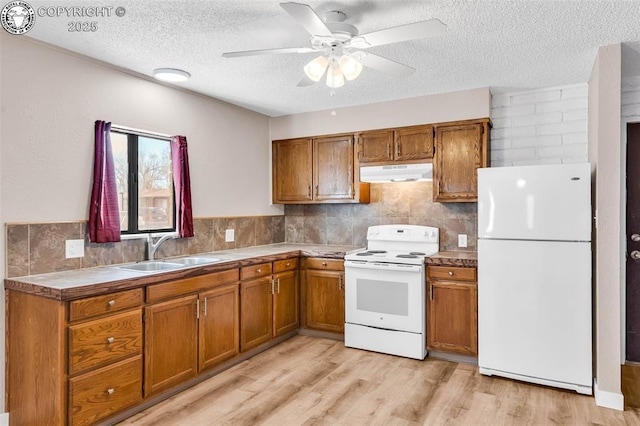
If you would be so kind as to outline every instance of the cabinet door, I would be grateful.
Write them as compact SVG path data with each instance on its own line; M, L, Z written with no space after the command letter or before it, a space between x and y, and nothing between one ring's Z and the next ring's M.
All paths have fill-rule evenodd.
M241 283L241 310L240 333L240 348L242 352L246 351L268 341L272 338L273 315L272 308L272 281L271 276Z
M434 201L443 202L464 202L477 201L477 168L486 167L486 156L483 145L483 124L476 124L458 125L436 128L436 148L434 170Z
M152 394L183 382L195 376L197 372L197 327L198 303L196 294L162 303L155 304L145 308L146 321L145 340L145 396Z
M298 275L297 271L290 271L274 275L275 284L275 288L273 300L273 324L274 337L276 337L294 330L298 328L299 323L298 292Z
M199 330L199 371L205 370L233 357L239 353L239 291L238 284L228 285L200 294L201 308Z
M477 285L469 283L458 283L432 280L429 284L428 321L427 346L431 349L477 356Z
M433 158L433 126L418 126L414 127L402 128L395 131L395 150L394 157L396 161L427 159Z
M392 130L385 130L381 131L373 131L360 133L358 136L359 152L359 163L385 162L393 160L393 150L394 135Z
M312 200L312 143L310 139L296 139L290 140L274 141L272 145L273 151L273 203L291 201L307 201Z
M306 304L305 308L306 322L307 327L318 330L340 333L344 333L344 320L345 316L344 305L343 272L338 271L318 270L308 269L305 273L305 288Z
M336 137L318 138L313 140L314 184L314 200L320 201L325 200L329 200L352 199L354 181L353 140L353 136Z

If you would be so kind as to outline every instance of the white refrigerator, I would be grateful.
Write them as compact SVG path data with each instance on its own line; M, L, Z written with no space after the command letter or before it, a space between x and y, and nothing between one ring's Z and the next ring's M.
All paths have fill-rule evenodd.
M590 184L590 164L578 164L487 168L478 170L478 314L479 372L485 375L494 375L573 390L585 394L592 394L591 217Z

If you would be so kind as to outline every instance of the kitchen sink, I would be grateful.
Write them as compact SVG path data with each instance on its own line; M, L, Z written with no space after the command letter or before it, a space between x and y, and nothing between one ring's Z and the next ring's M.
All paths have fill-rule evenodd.
M201 265L206 264L218 262L223 259L208 257L185 257L183 258L171 259L170 262L187 266Z
M142 272L150 272L167 271L182 268L186 265L182 263L176 263L160 261L149 261L129 265L117 266L118 269L128 270Z

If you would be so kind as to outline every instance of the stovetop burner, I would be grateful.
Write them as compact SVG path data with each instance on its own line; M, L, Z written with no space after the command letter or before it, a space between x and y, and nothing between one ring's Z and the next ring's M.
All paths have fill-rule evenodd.
M355 254L358 256L371 256L377 254L383 254L387 253L386 251L382 250L371 250L363 252L362 252Z
M416 254L411 254L412 253L408 254L399 254L395 257L400 258L416 258L420 257Z
M413 251L409 253L411 255L420 256L424 256L427 254L423 252L419 252Z

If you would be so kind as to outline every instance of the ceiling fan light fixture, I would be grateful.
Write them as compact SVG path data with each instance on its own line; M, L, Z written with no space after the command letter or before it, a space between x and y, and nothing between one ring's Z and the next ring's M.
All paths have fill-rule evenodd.
M179 82L184 82L188 80L191 75L187 72L179 69L169 68L158 68L153 71L153 75L157 80L174 83Z
M307 64L304 66L304 71L308 78L316 82L320 80L324 74L329 64L329 60L324 56L318 56Z
M327 72L326 85L332 88L337 88L343 86L345 82L344 75L337 62L333 60Z
M343 55L338 62L341 70L347 80L351 81L358 77L362 70L362 64L358 61L352 57L347 55Z

